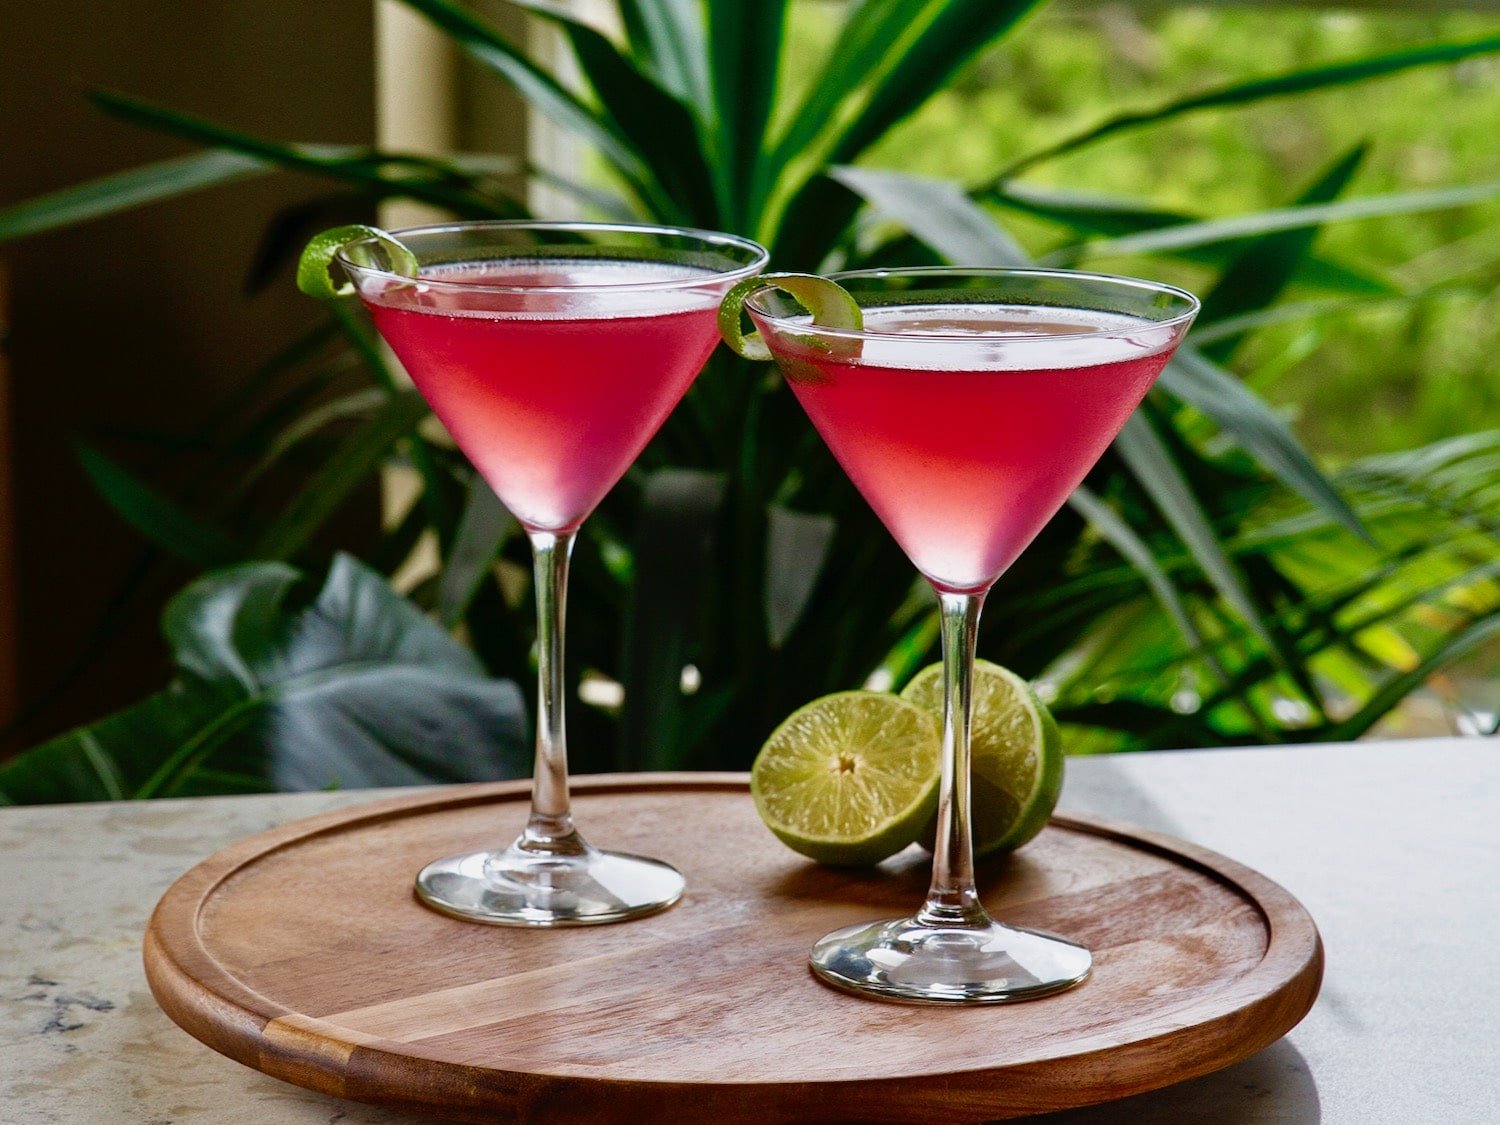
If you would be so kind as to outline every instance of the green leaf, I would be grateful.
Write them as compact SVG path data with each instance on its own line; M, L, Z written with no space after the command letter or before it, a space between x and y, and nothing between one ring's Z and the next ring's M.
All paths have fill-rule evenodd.
M299 552L326 521L361 483L376 471L398 441L410 433L427 412L426 404L414 390L394 395L343 441L319 470L311 476L273 524L256 540L254 555L268 559L287 559Z
M694 658L693 641L705 608L703 602L711 567L713 533L724 497L725 483L721 474L669 468L650 474L644 485L634 555L634 576L624 617L622 675L626 696L620 725L622 769L682 769L692 748L685 741L695 701L681 692L682 670Z
M517 5L557 26L565 35L582 71L598 98L605 119L647 167L652 176L639 186L661 219L713 226L718 223L718 210L707 160L693 115L684 104L653 81L596 29L566 15L546 0L510 0Z
M1251 104L1269 99L1336 87L1425 66L1442 64L1500 51L1500 36L1489 36L1477 40L1410 48L1337 64L1312 67L1242 83L1234 83L1165 103L1155 108L1119 114L1091 128L1012 163L996 178L1002 181L1036 165L1114 135L1204 109Z
M772 649L780 649L802 618L832 546L837 527L836 521L828 515L798 512L779 505L772 505L767 512L766 616L768 641Z
M350 302L338 301L328 305L334 319L359 356L379 387L391 396L402 396L405 383L388 361L386 350L366 318ZM440 547L446 547L451 541L456 530L456 515L449 501L444 478L432 449L420 433L413 432L409 442L411 459L423 482L421 501L437 534Z
M124 469L97 448L82 442L77 444L77 455L86 474L109 505L126 521L155 545L173 556L202 568L218 566L242 558L243 548L229 532L189 513L178 504Z
M959 69L1014 26L1038 4L1040 0L949 0L938 5L931 19L895 64L882 72L869 100L841 134L832 152L830 163L848 164L947 85Z
M1089 192L1037 187L1009 181L969 193L974 197L1060 224L1078 232L1117 236L1201 221L1201 217L1159 207L1146 200L1116 197ZM1382 278L1341 263L1309 255L1298 271L1297 280L1303 284L1351 294L1392 295L1401 291ZM1233 254L1233 248L1214 244L1201 247L1187 247L1172 253L1173 257L1222 269Z
M1202 356L1190 345L1182 345L1157 380L1160 388L1200 410L1243 445L1248 452L1287 485L1356 535L1368 539L1368 531L1327 477L1319 470L1284 419L1229 372Z
M1162 373L1160 387L1196 407L1244 445L1247 450L1286 483L1357 534L1366 534L1359 520L1316 467L1287 424L1264 401L1243 386L1238 379L1185 346ZM950 182L889 171L842 167L830 173L951 261L977 266L1025 266L1033 263L1023 250L981 206Z
M1189 646L1196 649L1202 647L1202 638L1187 612L1170 577L1145 542L1118 513L1085 486L1078 486L1067 502L1109 543L1124 557L1137 572L1171 619Z
M347 419L366 417L389 401L389 394L380 388L369 387L322 401L296 414L288 424L272 435L262 454L237 483L235 492L242 495L258 481L295 447L311 438L324 428Z
M840 29L818 72L775 146L770 160L777 170L804 156L821 135L837 127L845 104L857 93L869 87L882 68L901 58L902 40L916 32L933 6L933 0L861 0L845 13Z
M0 243L107 216L118 212L213 186L267 173L275 168L271 162L239 152L216 149L149 164L65 188L0 210Z
M619 0L619 9L632 54L648 66L661 84L699 114L706 112L711 98L707 66L706 39L701 9L696 0Z
M638 155L606 116L590 107L479 18L450 0L399 0L426 18L473 58L508 82L524 97L558 123L595 145L635 187L643 186L645 179Z
M721 3L708 5L708 40L717 128L715 170L726 219L734 229L742 229L757 211L767 186L763 155L765 135L775 94L787 4L786 0L760 0L756 3Z
M1016 210L1083 230L1108 235L1120 235L1192 222L1197 217L1178 211L1162 208L1146 200L1123 198L1076 190L1034 186L1004 180L974 193Z
M1205 345L1231 339L1265 327L1296 321L1356 315L1361 312L1387 305L1412 305L1442 297L1478 297L1478 292L1461 287L1441 286L1413 293L1349 298L1334 298L1277 304L1271 307L1228 317L1200 327L1195 324L1190 337L1201 350Z
M90 99L103 110L123 120L201 144L234 151L285 168L308 172L330 179L365 186L377 197L402 196L444 207L469 217L524 217L525 210L506 197L474 191L458 171L427 158L344 145L294 144L268 140L126 95L108 91L92 91Z
M1224 551L1208 517L1168 448L1143 414L1137 413L1129 419L1114 443L1114 447L1188 549L1207 579L1264 644L1274 651L1279 647L1266 625L1237 568Z
M1323 738L1327 741L1351 741L1363 735L1402 699L1422 685L1446 665L1480 649L1500 636L1500 612L1478 619L1449 637L1415 667L1384 682L1353 716L1326 729Z
M843 166L829 170L831 177L853 190L880 211L898 220L914 235L951 261L979 267L1025 266L1032 262L1021 246L994 219L952 182L890 171Z
M467 495L452 546L447 557L438 585L437 608L439 620L451 629L463 619L480 585L489 573L503 545L520 527L480 475L476 473L471 477Z
M1198 320L1209 325L1225 318L1261 309L1273 303L1295 276L1321 230L1314 226L1264 236L1251 242L1233 258L1212 289L1203 298ZM1326 203L1338 198L1358 171L1368 151L1368 143L1360 143L1334 161L1295 201L1295 205ZM1223 361L1233 349L1227 341L1203 350L1207 358Z
M826 161L831 164L850 164L891 129L922 106L981 50L1013 27L1040 0L948 0L944 3L923 6L932 14L904 50L897 49L895 61L882 69L867 101L847 123L841 123ZM779 262L787 269L816 268L857 211L857 197L822 175L815 175L789 202L775 245Z
M210 575L188 586L169 606L163 622L178 661L179 677L169 688L118 714L45 743L0 766L0 803L28 803L186 795L201 791L347 788L525 776L530 760L523 742L525 711L515 685L486 678L474 657L373 572L347 556L337 558L316 601L302 609L289 603L298 573L279 563L253 563Z
M1053 265L1070 265L1085 259L1174 252L1190 248L1227 243L1331 223L1457 208L1500 198L1500 179L1474 185L1363 197L1337 202L1287 207L1249 214L1177 225L1116 238L1087 241L1046 255L1041 261Z

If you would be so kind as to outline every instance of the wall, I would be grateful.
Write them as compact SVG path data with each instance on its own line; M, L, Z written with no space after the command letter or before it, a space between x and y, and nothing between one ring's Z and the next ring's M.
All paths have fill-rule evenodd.
M315 180L279 175L219 188L114 218L0 248L0 269L10 277L5 364L10 430L0 438L0 507L10 480L10 541L0 538L0 581L13 564L14 582L0 589L0 640L18 660L12 683L3 683L7 660L0 656L0 723L21 712L38 711L6 741L14 747L123 703L163 684L168 669L155 624L161 600L186 577L186 570L145 562L141 541L104 506L81 475L69 442L87 436L148 476L172 466L191 476L193 460L170 455L145 435L187 432L260 361L320 315L286 280L252 300L242 294L244 271L266 220L281 207L329 189ZM182 144L113 120L89 105L84 93L95 86L118 89L266 135L338 142L370 142L374 128L372 11L361 3L311 4L301 0L205 3L201 0L51 0L7 7L0 49L0 205L188 149ZM132 583L138 587L123 615L110 609Z

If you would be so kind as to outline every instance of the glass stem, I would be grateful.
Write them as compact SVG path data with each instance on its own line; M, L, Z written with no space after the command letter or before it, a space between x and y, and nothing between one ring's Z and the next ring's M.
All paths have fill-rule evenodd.
M552 532L535 530L529 536L533 551L535 596L537 609L538 696L535 764L530 819L518 845L527 850L561 854L578 854L587 849L573 825L570 807L565 726L566 681L564 667L564 638L567 577L576 531Z
M970 735L971 731L973 670L978 623L985 593L940 593L944 713L940 792L931 888L916 920L934 926L980 926L990 924L975 887L971 819Z

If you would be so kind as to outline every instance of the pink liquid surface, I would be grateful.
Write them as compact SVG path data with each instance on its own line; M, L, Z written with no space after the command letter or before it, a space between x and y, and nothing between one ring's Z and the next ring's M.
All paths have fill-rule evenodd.
M377 327L458 445L519 521L532 530L574 529L622 476L690 386L718 340L715 311L723 292L708 271L667 263L517 259L424 268L421 280L448 284L395 284L378 293L361 293ZM642 288L526 292L537 287L638 285ZM508 293L482 289L483 284L513 287ZM682 281L702 278L703 284L684 288Z
M1176 346L1176 334L1133 318L1075 310L965 305L866 309L867 331L968 337L938 342L910 336L863 340L858 358L835 358L783 336L773 344L793 391L840 464L916 566L942 590L971 591L985 588L1020 555L1090 470L1145 395ZM1038 337L1057 337L1056 347L1038 344ZM1142 330L1133 338L1118 335L1133 325Z

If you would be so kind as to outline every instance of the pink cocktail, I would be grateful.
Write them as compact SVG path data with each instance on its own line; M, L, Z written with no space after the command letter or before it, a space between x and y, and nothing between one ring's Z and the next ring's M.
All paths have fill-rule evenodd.
M764 267L766 252L747 240L714 233L628 225L505 222L460 224L395 232L420 266L415 277L392 269L387 249L377 238L346 245L338 256L380 332L461 449L528 533L533 548L538 622L537 754L530 819L510 847L452 856L428 864L417 876L417 894L431 907L457 917L496 924L554 926L621 921L670 906L684 891L681 873L661 861L598 850L583 840L573 823L568 793L564 713L563 626L568 560L579 526L636 458L687 390L717 342L716 309L730 287Z
M839 987L886 999L941 1003L1005 1002L1049 994L1082 982L1092 965L1089 951L1062 938L1003 925L987 915L975 891L970 823L969 728L975 638L983 597L1082 481L1143 399L1190 325L1198 302L1181 290L1126 279L1060 271L922 269L833 275L862 305L861 330L817 326L791 297L767 287L745 304L801 405L844 470L940 597L944 662L944 762L932 883L926 903L915 916L837 930L815 944L810 961L817 975Z
M517 519L528 528L561 531L577 527L629 467L689 387L718 340L715 318L719 291L710 271L669 263L580 261L572 262L491 262L424 269L424 286L397 285L364 296L372 319L450 434ZM600 293L599 286L640 286L628 296Z

